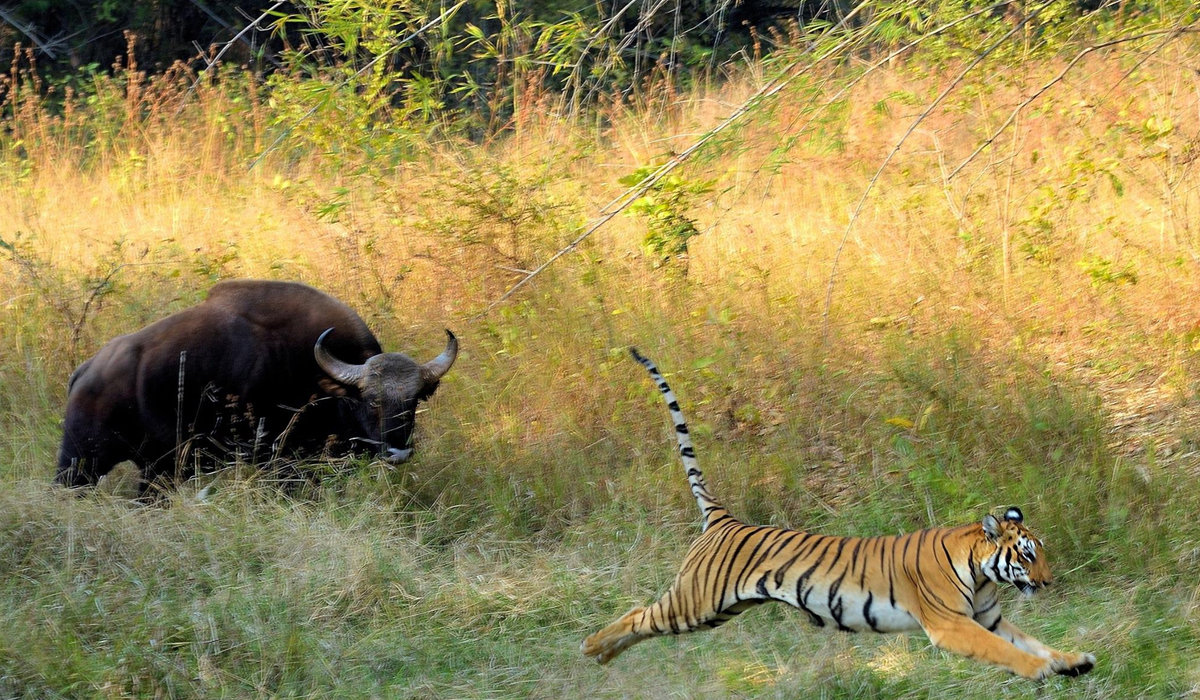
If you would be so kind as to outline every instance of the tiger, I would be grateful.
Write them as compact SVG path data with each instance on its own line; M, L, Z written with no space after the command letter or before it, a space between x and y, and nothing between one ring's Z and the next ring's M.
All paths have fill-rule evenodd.
M995 665L1033 681L1055 674L1077 676L1091 671L1096 661L1091 653L1068 653L1053 649L1017 628L1000 614L999 585L1009 583L1028 596L1051 585L1052 577L1042 542L1026 528L1021 510L1010 506L1000 518L988 513L978 522L957 527L934 528L897 536L844 537L742 523L714 498L697 463L688 427L674 394L653 363L631 347L632 357L645 366L665 399L674 424L678 450L704 523L700 537L692 544L670 589L655 604L636 608L582 641L581 652L605 665L634 644L652 637L717 628L751 607L777 600L804 611L815 626L841 630L886 633L922 630L935 647Z

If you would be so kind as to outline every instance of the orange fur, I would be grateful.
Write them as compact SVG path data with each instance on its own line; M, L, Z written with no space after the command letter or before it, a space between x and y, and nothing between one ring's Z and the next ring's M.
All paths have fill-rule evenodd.
M1012 583L1029 594L1053 582L1041 542L1028 531L1019 510L1011 507L1001 519L988 515L979 523L959 527L930 529L905 535L862 538L832 536L740 523L713 499L696 464L687 428L673 394L651 362L633 353L648 368L670 407L688 477L705 521L705 532L693 543L671 588L656 603L635 609L582 642L583 653L605 664L634 644L650 637L715 628L752 606L771 601L785 602L807 613L814 624L850 631L894 632L921 629L940 648L997 665L1029 679L1040 679L1054 673L1075 676L1090 671L1096 661L1091 654L1066 653L1049 648L1002 619L998 605L998 583Z

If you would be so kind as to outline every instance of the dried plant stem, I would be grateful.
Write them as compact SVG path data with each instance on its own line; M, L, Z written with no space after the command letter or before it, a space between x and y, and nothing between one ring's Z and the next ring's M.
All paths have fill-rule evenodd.
M799 77L806 74L832 56L838 54L854 40L852 35L812 61L801 70L795 70L801 59L791 62L778 76L767 83L746 100L716 126L705 133L690 146L673 157L599 210L600 217L585 229L582 233L515 284L483 310L471 318L472 323L480 319L564 255L573 250L583 241L635 201L669 173L681 165L714 138L751 112L761 103L777 94ZM836 31L853 17L866 3L862 3L843 18L830 32Z
M235 43L243 39L245 34L253 29L258 29L258 23L286 2L286 0L279 0L270 7L223 45L213 59L207 61L208 65L206 69L216 66L229 48ZM198 86L203 78L204 71L200 72L180 100L180 104L176 111L176 116L181 114L186 105L188 99Z
M1016 120L1019 113L1057 84L1063 81L1068 73L1085 57L1093 52L1128 42L1164 34L1170 35L1163 42L1134 66L1130 68L1122 78L1122 81L1139 68L1143 63L1173 40L1182 34L1196 32L1192 27L1200 19L1189 24L1168 29L1155 31L1103 42L1083 49L1053 78L1017 106L1002 125L987 139L980 144L974 151L947 176L947 181L951 180L968 165L984 150L992 144Z
M1007 32L983 51L957 75L912 123L885 158L863 191L853 211L835 251L826 288L826 294L822 314L822 349L827 347L830 326L829 319L840 257L869 196L885 170L906 141L924 120L958 87L968 74L1025 25L1035 18L1050 5L1052 1L1047 1L1023 18Z

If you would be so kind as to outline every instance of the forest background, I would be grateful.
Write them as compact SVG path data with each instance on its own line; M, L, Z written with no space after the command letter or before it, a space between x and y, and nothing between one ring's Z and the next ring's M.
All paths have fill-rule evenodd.
M1190 697L1200 692L1200 155L1200 9L1183 0L1093 2L933 0L845 3L650 0L534 3L320 0L298 3L32 1L0 4L0 459L0 697L1036 697L1044 688L933 649L923 636L828 635L784 607L760 607L717 631L645 642L603 668L578 654L582 637L664 591L698 526L660 397L625 349L634 344L658 363L679 395L712 489L744 520L855 536L969 522L1014 503L1047 543L1058 585L1034 600L1005 595L1006 617L1053 646L1097 654L1095 672L1046 684L1068 698ZM237 276L307 281L352 304L391 350L432 357L449 327L462 339L462 355L418 420L417 457L398 469L367 459L304 464L319 480L297 488L241 465L179 486L159 508L134 505L127 466L82 499L50 487L69 371L109 339L199 301L214 282Z

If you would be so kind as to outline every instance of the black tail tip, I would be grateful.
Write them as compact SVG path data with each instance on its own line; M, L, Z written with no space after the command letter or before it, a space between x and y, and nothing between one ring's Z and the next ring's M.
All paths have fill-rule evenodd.
M634 359L640 363L646 363L646 358L640 354L638 350L634 347L630 345L629 350L631 355Z

